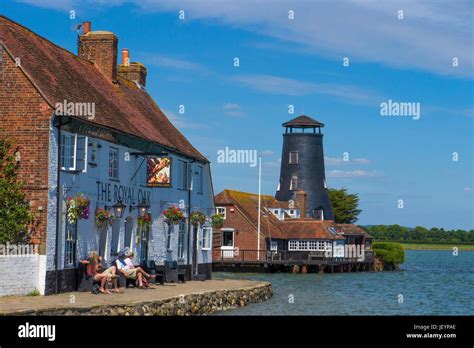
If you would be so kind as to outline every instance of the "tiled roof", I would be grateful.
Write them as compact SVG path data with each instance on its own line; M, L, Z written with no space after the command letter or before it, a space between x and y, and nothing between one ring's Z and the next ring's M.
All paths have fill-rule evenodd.
M288 208L288 202L281 202L276 200L273 196L267 195L261 195L262 212L261 223L261 232L267 237L287 239L292 238L303 239L341 239L344 237L335 235L329 232L329 228L333 225L333 221L321 221L307 218L305 219L290 219L281 221L265 208L273 208L276 203L284 203L284 207ZM215 196L215 205L233 205L242 212L242 213L256 228L258 216L258 195L234 190L225 190ZM223 227L233 227L225 225Z
M0 41L10 54L21 59L21 68L53 108L56 103L61 103L65 100L69 102L84 102L95 103L96 118L88 121L109 128L159 144L177 152L204 161L208 161L171 123L147 93L139 88L135 83L119 77L115 84L108 80L93 63L89 62L58 46L4 16L0 16Z
M359 227L353 224L334 224L335 227L337 231L341 231L346 235L364 235L365 237L372 238L366 231Z
M294 128L303 127L324 127L324 124L308 116L304 115L301 115L293 119L282 124L283 127L296 127Z
M345 238L339 235L334 235L330 233L328 229L332 226L332 221L324 221L309 219L290 219L282 222L282 233L279 235L272 235L273 238L283 238L288 239L292 238L303 239L343 239Z

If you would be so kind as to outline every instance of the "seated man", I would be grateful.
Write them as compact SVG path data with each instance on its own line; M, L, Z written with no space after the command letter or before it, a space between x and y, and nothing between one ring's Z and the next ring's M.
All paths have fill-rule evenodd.
M116 262L117 268L127 279L138 280L138 288L145 289L146 287L144 286L143 277L149 278L154 276L147 273L140 267L135 267L133 263L133 256L134 256L133 252L129 252L123 257L119 257Z

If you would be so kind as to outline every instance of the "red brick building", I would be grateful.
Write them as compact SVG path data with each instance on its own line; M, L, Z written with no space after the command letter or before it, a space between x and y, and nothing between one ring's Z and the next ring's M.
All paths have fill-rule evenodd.
M260 249L258 249L258 195L232 190L225 190L215 196L216 211L225 218L223 227L214 230L213 241L213 256L215 261L226 259L264 260L269 258L278 259L290 257L294 259L303 257L307 259L328 258L342 260L351 256L346 254L345 245L363 245L365 250L370 250L372 238L363 229L351 224L337 224L330 220L316 220L305 216L306 195L303 190L296 192L296 202L290 201L286 202L276 200L273 196L261 195Z
M130 62L128 49L122 49L122 63L118 64L118 37L109 31L92 31L90 22L84 22L77 39L78 55L70 52L4 16L0 16L0 139L11 139L19 158L19 178L26 186L27 199L35 216L35 223L31 231L31 242L39 246L40 253L47 261L40 291L46 293L75 290L78 264L92 249L111 262L118 251L127 248L134 251L138 262L154 261L157 265L176 261L188 276L205 274L210 279L212 266L211 243L212 231L209 225L193 228L189 222L191 212L200 211L209 217L214 210L210 163L173 125L146 91L147 69L142 63ZM90 217L73 220L69 219L67 201L82 194L89 200ZM147 167L158 160L167 163L163 176L167 182L163 185L149 185ZM178 225L167 224L162 211L171 206L178 206L185 212L183 221ZM94 213L101 209L114 212L113 220L103 228L96 224ZM152 225L140 223L138 204L144 205L152 218Z

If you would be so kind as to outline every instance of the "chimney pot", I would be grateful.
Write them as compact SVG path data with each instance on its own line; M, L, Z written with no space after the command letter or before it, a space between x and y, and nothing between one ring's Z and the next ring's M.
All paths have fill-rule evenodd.
M125 48L123 49L122 50L122 63L124 66L128 66L130 65L129 50Z
M136 62L130 62L129 50L125 48L122 51L122 62L118 68L118 74L119 76L128 80L133 81L139 84L140 86L145 87L146 85L147 69L143 64Z
M91 31L91 22L87 21L88 22L83 22L83 34L86 34Z

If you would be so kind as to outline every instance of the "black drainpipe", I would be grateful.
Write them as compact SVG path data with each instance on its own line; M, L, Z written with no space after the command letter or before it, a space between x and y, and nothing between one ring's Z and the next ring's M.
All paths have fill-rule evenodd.
M58 129L58 157L57 162L58 160L57 171L57 190L56 224L55 247L55 254L54 258L55 266L55 293L57 294L59 291L58 277L59 259L58 255L59 249L59 234L61 229L60 222L60 207L61 193L60 178L61 162L60 164L61 156L61 117L56 117L57 121L58 121L57 125Z
M194 269L194 253L195 255L194 246L194 241L193 244L193 258L192 263L190 259L191 233L191 222L190 218L191 214L191 200L192 196L191 185L190 186L191 180L188 184L188 232L187 253L187 264L192 266L191 267L191 275L190 273L191 278L191 280L194 273L193 267ZM192 180L192 173L191 163L195 163L195 159L194 159L189 162L188 163L189 166L188 171L191 175L190 179Z

